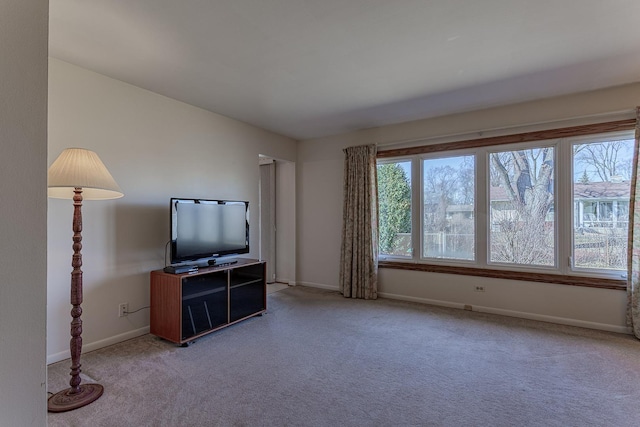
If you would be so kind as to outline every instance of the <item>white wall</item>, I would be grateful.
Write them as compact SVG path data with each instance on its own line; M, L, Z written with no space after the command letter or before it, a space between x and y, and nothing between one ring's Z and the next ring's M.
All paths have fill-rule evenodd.
M558 127L632 116L633 108L640 103L640 83L603 90L442 117L371 129L319 139L299 142L297 168L298 252L298 284L337 289L339 269L340 240L342 213L343 147L373 143L389 147L409 146ZM625 331L625 293L621 291L538 283L398 270L380 269L379 293L383 296L460 307L469 303L479 310L617 331ZM488 290L484 293L473 292L474 285L483 285Z
M0 5L0 145L3 151L0 157L0 295L0 426L46 426L46 366L45 362L46 318L46 234L47 88L48 7L47 1L29 0L4 0Z
M250 200L250 239L252 251L247 257L258 258L258 189L259 184L258 153L295 162L296 141L257 128L150 92L55 59L49 59L49 165L65 147L80 146L97 152L123 190L125 198L109 201L86 201L83 206L83 265L84 279L83 332L84 352L147 332L149 321L148 309L118 319L118 303L128 302L131 311L149 304L149 272L164 266L165 245L169 238L169 197L190 197ZM49 363L69 356L69 299L72 205L70 200L50 199L48 221L49 233L47 349Z

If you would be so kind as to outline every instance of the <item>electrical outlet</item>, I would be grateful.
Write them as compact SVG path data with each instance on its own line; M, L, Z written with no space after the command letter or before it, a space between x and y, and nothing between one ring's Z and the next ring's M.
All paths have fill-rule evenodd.
M118 316L121 317L127 316L128 312L128 303L123 303L119 304L119 312Z
M485 292L485 287L483 286L475 286L475 291L478 292Z

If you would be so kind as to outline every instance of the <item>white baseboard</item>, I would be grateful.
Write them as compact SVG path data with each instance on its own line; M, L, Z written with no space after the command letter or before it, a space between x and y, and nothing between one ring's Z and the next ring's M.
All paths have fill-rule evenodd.
M464 309L464 304L440 300L436 300L395 294L380 292L378 292L378 296L384 298L425 304L460 309Z
M473 305L471 311L502 315L506 316L546 322L565 325L612 332L628 334L632 333L630 328L622 326L580 320L525 312ZM467 304L438 300L405 296L401 295L385 293L378 293L379 297L398 300L421 303L452 308L464 309Z
M141 328L101 340L87 344L83 344L82 348L82 352L85 353L134 338L140 336L144 335L149 333L149 326ZM47 355L47 365L71 358L70 350L66 350L66 351L50 355Z
M494 314L539 321L598 330L628 334L632 333L631 328L623 326L586 321L568 318L531 313L488 307L473 305L472 311ZM379 291L378 297L406 301L459 309L464 309L467 304L447 301L423 298L380 292ZM338 286L328 285L310 282L298 282L300 285L317 288L338 291Z
M540 321L571 326L573 326L618 333L631 334L630 328L622 326L567 318L516 311L478 306L473 306L473 311L489 313Z
M321 284L317 283L309 282L296 282L297 285L305 286L310 287L329 290L335 291L339 291L339 286Z

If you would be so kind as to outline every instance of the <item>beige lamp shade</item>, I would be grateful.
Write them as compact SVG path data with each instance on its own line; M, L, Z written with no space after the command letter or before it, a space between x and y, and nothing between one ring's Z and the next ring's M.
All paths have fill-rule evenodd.
M66 148L53 163L48 172L48 196L54 198L72 199L74 195L74 188L83 188L82 196L84 200L99 199L113 199L123 197L122 191L96 153L89 150L78 148Z

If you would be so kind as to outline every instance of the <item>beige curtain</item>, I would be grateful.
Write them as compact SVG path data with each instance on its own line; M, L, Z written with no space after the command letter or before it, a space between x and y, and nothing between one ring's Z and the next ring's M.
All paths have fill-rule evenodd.
M339 288L341 293L346 297L368 299L377 299L378 236L377 180L376 157L377 150L375 145L360 146L345 148L343 221Z
M632 171L630 212L628 254L628 272L627 295L628 299L627 310L627 325L632 328L634 335L640 339L640 202L637 197L640 195L640 187L639 170L640 166L638 161L640 145L640 107L636 107L636 119L635 142Z

